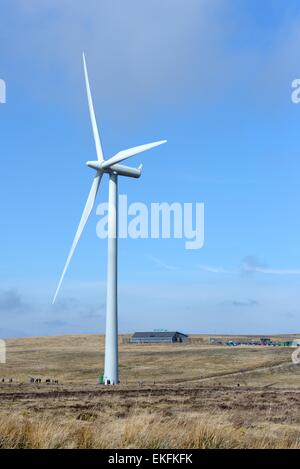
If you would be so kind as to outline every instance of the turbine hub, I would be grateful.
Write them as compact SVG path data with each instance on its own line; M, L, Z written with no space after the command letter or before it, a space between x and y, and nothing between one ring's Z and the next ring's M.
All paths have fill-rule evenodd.
M105 166L104 167L103 162L97 161L87 161L86 164L88 167L100 172L105 173L111 173L116 174L121 176L125 176L135 178L139 178L141 175L143 166L141 164L138 168L134 168L123 165L117 164L113 164L110 166Z
M88 161L87 160L86 165L89 167L98 171L101 170L102 164L102 162L98 161Z

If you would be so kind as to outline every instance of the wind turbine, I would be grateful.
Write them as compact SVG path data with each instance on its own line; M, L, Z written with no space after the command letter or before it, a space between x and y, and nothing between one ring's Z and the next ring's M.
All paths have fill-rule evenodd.
M118 303L117 280L117 250L118 228L117 222L118 218L118 176L125 176L135 178L140 178L142 170L142 164L137 169L119 164L120 162L144 151L149 150L167 142L164 140L138 146L125 150L120 151L115 155L108 159L104 159L102 147L96 120L84 53L83 56L83 63L89 110L96 149L97 157L97 161L88 161L86 165L96 171L84 210L61 276L54 296L53 303L55 302L70 262L82 233L93 208L101 180L104 173L109 175L108 231L108 247L107 280L106 319L105 350L105 355L104 374L103 379L105 384L119 384L118 367Z

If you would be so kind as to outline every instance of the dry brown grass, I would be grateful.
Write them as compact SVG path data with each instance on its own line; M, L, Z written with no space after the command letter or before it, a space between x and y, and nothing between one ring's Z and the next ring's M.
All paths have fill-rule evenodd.
M142 414L133 415L121 420L113 420L105 423L101 420L85 421L62 421L58 419L49 420L45 418L31 418L20 415L0 415L0 448L33 448L37 449L46 448L79 448L83 449L92 448L149 448L153 449L176 448L190 449L235 448L300 448L300 432L295 430L292 432L287 430L272 434L266 429L247 429L234 427L226 418L215 415L195 415L179 416L174 418L164 417L159 414L142 413Z
M126 344L120 338L120 353L121 385L113 388L97 385L96 380L101 371L104 345L103 336L67 336L8 340L7 365L0 365L0 379L5 376L6 382L0 385L1 410L0 415L0 448L300 448L300 367L291 364L291 350L287 348L248 347L234 348L208 345L206 337L198 337L197 341L187 344L137 346ZM30 376L59 379L59 385L29 384ZM13 384L7 382L7 378L13 378Z

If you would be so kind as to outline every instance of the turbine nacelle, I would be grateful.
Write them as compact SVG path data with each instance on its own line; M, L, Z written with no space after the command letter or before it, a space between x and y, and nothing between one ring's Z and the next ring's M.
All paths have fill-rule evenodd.
M119 175L124 176L135 178L139 178L141 176L143 165L141 164L138 168L134 168L130 167L124 165L116 164L106 167L103 168L103 163L105 162L95 161L87 161L86 164L88 167L97 171L107 173L114 173Z

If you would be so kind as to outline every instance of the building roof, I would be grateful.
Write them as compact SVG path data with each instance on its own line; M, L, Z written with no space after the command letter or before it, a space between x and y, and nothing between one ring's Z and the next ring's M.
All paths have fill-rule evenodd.
M153 331L151 332L135 332L132 337L140 338L155 337L172 337L177 334L183 336L188 337L187 335L176 331L166 331L162 332L158 331L159 332Z

